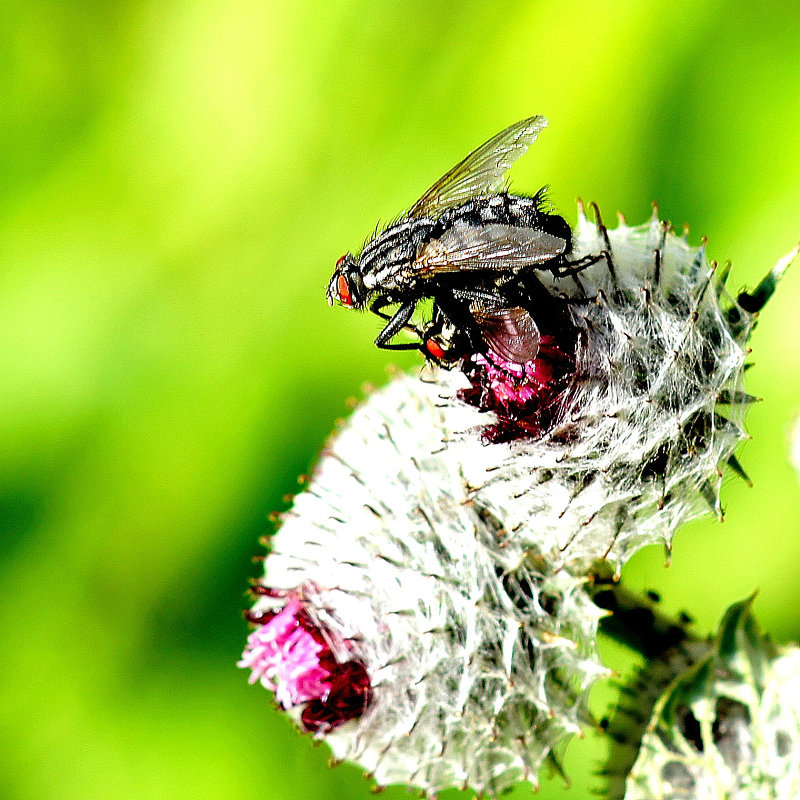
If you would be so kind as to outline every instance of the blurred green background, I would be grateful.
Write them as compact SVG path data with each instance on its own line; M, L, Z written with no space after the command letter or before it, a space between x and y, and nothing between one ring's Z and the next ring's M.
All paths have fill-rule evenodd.
M735 262L731 285L752 284L800 237L800 18L796 5L716 2L385 2L193 2L5 0L0 27L0 297L0 796L11 798L310 798L368 798L370 786L352 766L328 771L325 751L299 736L235 664L248 631L240 613L269 511L281 508L363 381L382 383L389 355L370 345L381 324L373 317L327 307L323 292L336 258L410 202L466 152L516 119L543 112L551 125L513 174L517 189L532 192L550 182L554 204L573 222L575 196L597 201L609 220L619 208L638 224L658 198L663 216L710 238L710 256ZM633 587L659 589L668 610L689 609L702 632L712 630L727 605L760 587L756 612L779 641L800 636L798 482L788 460L788 430L800 407L799 263L768 308L756 333L749 390L765 398L748 416L753 439L740 454L756 488L733 482L726 490L727 521L694 523L678 534L671 568L656 547L637 555L625 574ZM560 779L545 781L542 797L584 797L603 746L592 735L571 745L567 764L575 785L565 795ZM609 647L612 665L627 668L625 653ZM416 356L392 360L411 367Z

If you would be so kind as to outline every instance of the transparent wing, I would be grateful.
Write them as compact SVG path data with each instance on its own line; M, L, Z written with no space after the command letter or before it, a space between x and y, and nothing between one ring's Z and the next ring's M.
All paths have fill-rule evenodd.
M439 239L434 239L425 244L415 261L416 276L420 278L431 277L441 273L463 270L510 270L539 264L558 257L566 250L567 242L562 238L536 228L495 224L480 226L454 226L446 231Z
M539 352L540 335L538 327L529 313L520 306L506 308L472 308L472 313L481 330L484 341L499 355L509 361L516 363L523 363L533 360Z
M496 135L467 156L434 184L414 205L408 213L413 217L429 216L434 218L448 208L457 206L474 196L496 193L503 189L506 175L512 164L524 154L542 129L547 126L547 120L540 115L516 123Z

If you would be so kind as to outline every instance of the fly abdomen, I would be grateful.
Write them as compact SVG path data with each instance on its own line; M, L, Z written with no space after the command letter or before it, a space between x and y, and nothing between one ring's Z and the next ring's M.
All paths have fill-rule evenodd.
M571 229L561 216L545 213L542 208L544 190L540 190L534 197L519 196L503 193L474 198L463 204L447 211L439 218L438 223L431 231L430 238L438 238L448 229L458 223L475 226L494 224L516 227L523 227L546 231L562 238L568 243L568 250L571 242Z

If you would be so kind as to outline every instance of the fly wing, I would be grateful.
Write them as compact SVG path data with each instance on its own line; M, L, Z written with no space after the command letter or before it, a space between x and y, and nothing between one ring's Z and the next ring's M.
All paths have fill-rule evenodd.
M416 277L426 278L445 272L453 272L463 270L491 270L508 271L544 263L557 257L566 251L567 243L564 239L537 228L496 224L489 224L480 226L454 226L446 231L439 239L432 239L424 245L415 261Z
M515 306L508 308L479 309L473 308L472 313L481 330L484 341L499 355L506 360L520 364L533 360L539 351L540 334L538 327L529 313L523 307Z
M547 120L541 116L535 116L516 123L497 134L463 159L433 185L414 205L407 214L413 217L431 216L435 218L448 208L458 206L474 196L498 193L504 188L506 174L514 162L522 156L547 124Z

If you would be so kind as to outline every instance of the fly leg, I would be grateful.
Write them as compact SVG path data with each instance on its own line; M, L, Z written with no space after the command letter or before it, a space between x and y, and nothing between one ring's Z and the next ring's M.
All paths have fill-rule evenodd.
M374 343L379 348L393 350L418 350L420 345L412 343L389 343L389 340L405 327L412 316L416 306L416 300L408 301L400 306L391 318L381 310L392 302L385 297L378 297L370 307L371 311L382 318L388 320L387 324L375 339ZM412 326L408 326L413 332L420 336L420 332Z
M557 265L550 268L554 276L559 277L566 277L575 275L592 265L604 259L609 260L611 255L605 250L598 254L589 254L575 261L560 260Z
M438 311L441 316L443 325L447 325L454 333L451 350L460 354L467 352L477 352L482 346L482 339L479 328L470 312L471 305L485 303L493 304L498 299L496 295L478 290L454 289L439 293L437 300Z
M422 342L420 348L425 357L438 365L448 369L453 367L461 354L461 350L455 345L452 333L455 329L453 323L439 303L435 301L433 307L432 321L420 334ZM449 328L450 334L445 331L445 327Z

